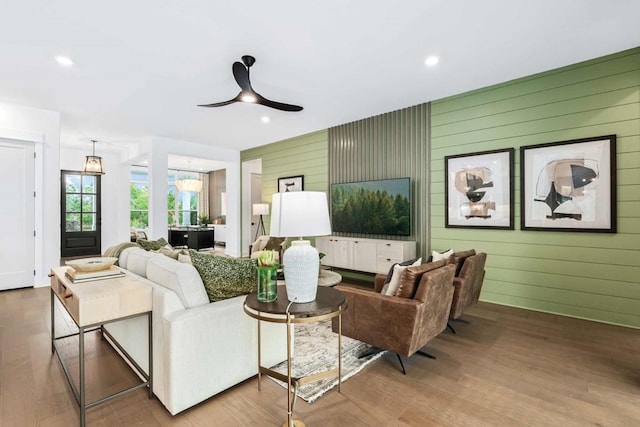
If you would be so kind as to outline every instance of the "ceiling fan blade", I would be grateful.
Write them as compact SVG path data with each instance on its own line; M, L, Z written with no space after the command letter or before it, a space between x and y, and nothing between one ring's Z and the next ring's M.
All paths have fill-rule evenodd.
M231 104L237 102L239 102L239 95L234 98L227 101L219 102L215 103L198 105L198 106L203 107L219 107Z
M257 103L265 106L284 111L294 112L303 110L303 107L295 105L278 102L270 100L256 93L257 97Z
M232 69L234 77L237 83L243 91L253 91L249 78L249 72L247 68L240 62L234 62Z

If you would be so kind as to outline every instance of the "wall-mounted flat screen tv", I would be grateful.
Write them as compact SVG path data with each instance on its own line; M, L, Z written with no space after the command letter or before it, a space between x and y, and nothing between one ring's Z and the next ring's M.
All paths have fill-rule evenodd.
M410 178L398 178L381 180L344 183L336 183L331 185L331 202L332 228L333 232L392 235L410 235L411 213Z

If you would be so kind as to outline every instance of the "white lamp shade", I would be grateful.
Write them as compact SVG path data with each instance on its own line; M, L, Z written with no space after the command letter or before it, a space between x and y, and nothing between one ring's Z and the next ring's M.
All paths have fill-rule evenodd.
M253 207L252 209L253 215L269 215L269 205L265 203L257 203L252 205Z
M301 191L292 192L276 193L272 195L272 205L270 235L278 237L295 237L331 235L331 229L326 192Z

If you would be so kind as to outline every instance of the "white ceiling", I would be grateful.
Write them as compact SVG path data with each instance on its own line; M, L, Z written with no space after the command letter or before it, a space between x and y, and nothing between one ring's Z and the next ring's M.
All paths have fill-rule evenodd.
M120 0L105 1L67 0L23 0L2 4L0 15L0 101L61 111L63 145L87 144L94 138L107 146L143 140L158 136L244 149L344 123L631 48L640 45L639 0L458 0L405 0L400 2L373 0L328 0L315 2L295 0L196 1ZM235 104L220 108L200 108L195 105L232 99L239 91L231 73L231 64L247 53L258 59L250 71L253 88L269 99L304 106L300 113L283 112L252 104ZM53 58L57 55L68 55L76 64L70 68L60 67ZM438 54L441 63L431 68L424 66L425 57ZM267 125L260 121L265 114L272 120Z

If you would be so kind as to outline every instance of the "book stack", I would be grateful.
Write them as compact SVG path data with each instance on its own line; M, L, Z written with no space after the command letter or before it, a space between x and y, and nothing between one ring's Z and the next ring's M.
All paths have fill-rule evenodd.
M67 272L66 270L65 276L73 282L77 283L121 277L125 275L123 271L117 267L112 265L107 269L96 271L86 272L78 271L71 267L67 267Z

